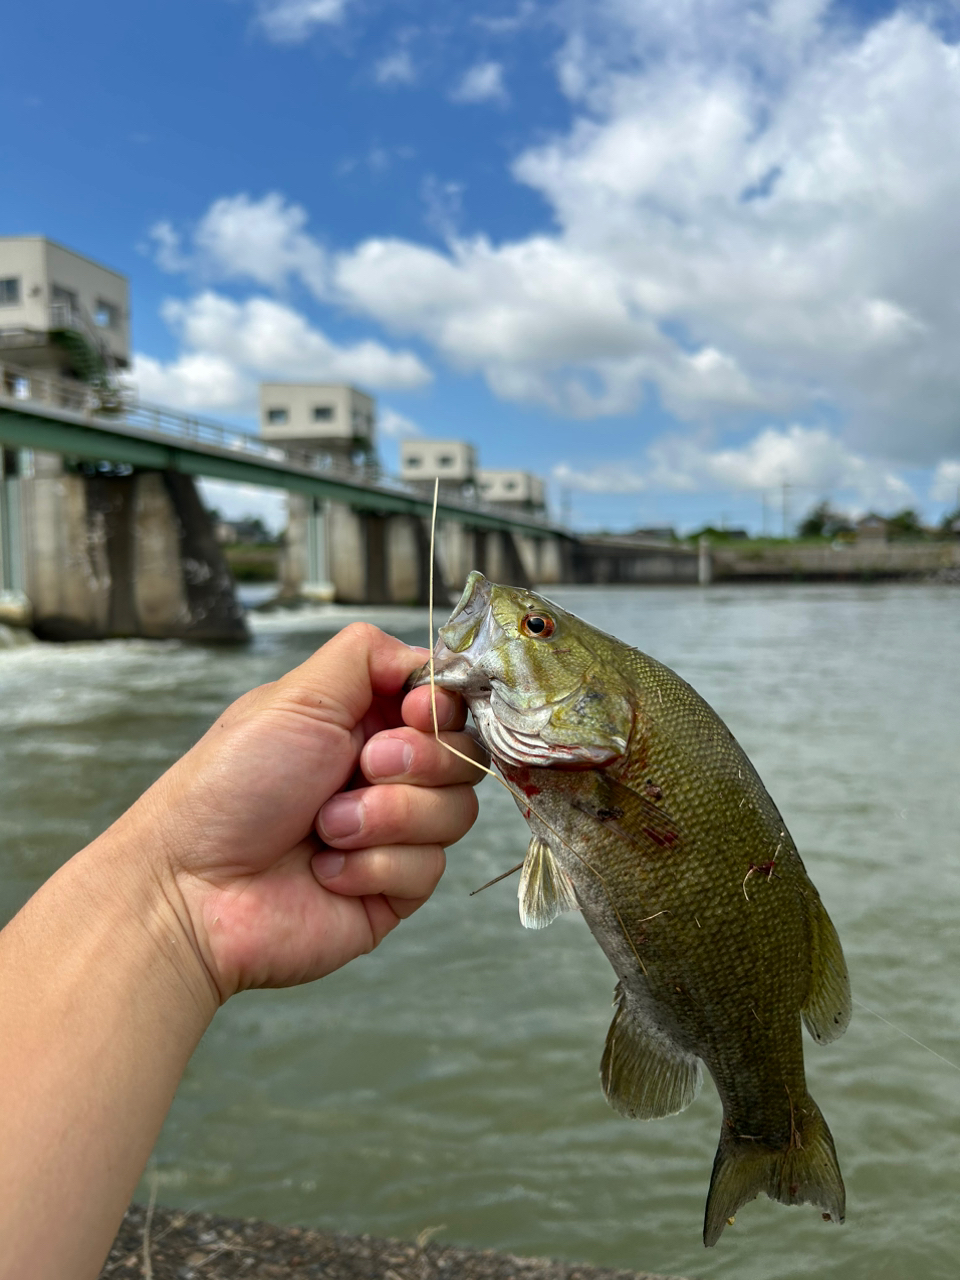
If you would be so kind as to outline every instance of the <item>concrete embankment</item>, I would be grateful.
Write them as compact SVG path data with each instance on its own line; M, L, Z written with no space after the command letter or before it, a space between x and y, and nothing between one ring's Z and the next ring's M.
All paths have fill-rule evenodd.
M754 546L746 542L740 544L714 544L711 548L713 582L809 581L874 581L888 579L927 579L960 580L960 544L953 542L832 545L817 546L784 544L775 546Z
M424 1239L414 1242L343 1235L155 1207L152 1211L135 1204L128 1211L99 1280L151 1277L155 1280L287 1280L683 1280L649 1273L598 1268L581 1264L452 1247Z

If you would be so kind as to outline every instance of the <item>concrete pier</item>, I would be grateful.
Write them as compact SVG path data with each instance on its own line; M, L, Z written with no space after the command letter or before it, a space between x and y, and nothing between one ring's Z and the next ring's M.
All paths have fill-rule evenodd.
M28 626L32 618L32 611L26 591L26 578L18 453L12 450L0 449L0 625L15 626Z
M18 578L30 608L30 625L39 638L58 640L97 639L124 637L177 638L215 642L239 642L248 636L243 613L235 597L233 581L191 477L174 473L114 468L69 471L55 454L33 453L12 469L8 457L4 482L6 496L3 517L9 554L3 558L13 563L9 573L12 590Z
M321 503L291 494L286 545L281 563L281 594L288 599L328 600L356 604L427 604L429 591L429 523L424 517L359 510L338 502ZM459 594L471 569L479 569L492 579L530 587L535 583L569 580L564 571L570 560L558 544L565 541L546 529L543 538L500 530L471 528L467 522L442 520L437 525L434 583L436 603L447 604Z

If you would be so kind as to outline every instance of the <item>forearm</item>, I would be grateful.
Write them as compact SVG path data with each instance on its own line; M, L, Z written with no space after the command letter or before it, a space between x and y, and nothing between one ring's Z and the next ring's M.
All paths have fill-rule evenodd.
M0 936L0 1279L79 1280L96 1277L165 1117L182 1072L216 1008L215 996L145 850L121 847L133 834L129 828L108 832L48 881Z

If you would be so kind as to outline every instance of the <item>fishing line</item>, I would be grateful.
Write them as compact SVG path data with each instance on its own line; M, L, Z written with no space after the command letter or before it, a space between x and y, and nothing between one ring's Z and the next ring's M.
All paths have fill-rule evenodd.
M435 740L447 751L491 776L506 789L522 806L527 807L525 799L498 773L455 748L440 737L436 699L435 665L434 598L434 567L439 478L435 478L431 524L429 573L428 578L429 601L428 606L429 646L430 651L429 666L432 716Z
M429 669L432 716L435 740L447 751L486 773L503 786L528 813L535 812L527 800L498 773L467 755L440 738L436 700L434 612L434 565L439 483L439 477L435 477L431 522L428 586L429 597L428 606L429 644ZM610 894L603 877L568 841L538 814L537 818L598 880L623 934L639 965L642 973L646 976L647 971L642 959ZM512 871L497 879L505 878Z
M884 1023L900 1035L917 1045L956 1071L960 1072L960 1065L948 1059L929 1046L925 1044L855 997L851 997L853 1003Z

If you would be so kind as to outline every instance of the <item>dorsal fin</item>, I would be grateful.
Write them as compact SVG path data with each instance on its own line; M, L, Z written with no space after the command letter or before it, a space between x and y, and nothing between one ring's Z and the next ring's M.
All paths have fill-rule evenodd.
M549 845L534 834L530 841L521 876L518 892L521 923L526 927L538 929L545 927L562 912L579 909L579 904L570 879L558 864Z

